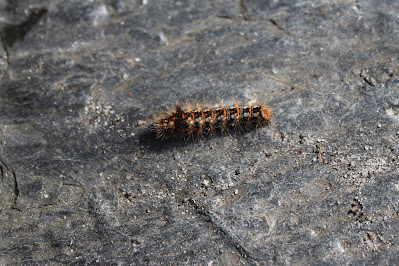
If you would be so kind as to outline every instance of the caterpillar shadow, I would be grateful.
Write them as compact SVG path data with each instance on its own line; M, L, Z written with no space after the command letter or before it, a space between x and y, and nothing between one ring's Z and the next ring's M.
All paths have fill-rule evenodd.
M195 134L188 136L184 137L171 137L162 139L157 137L156 133L150 129L145 130L139 137L139 144L145 148L152 151L159 152L172 149L186 147L200 142L205 141L216 138L230 138L228 137L242 138L246 135L256 130L265 126L269 125L269 123L265 123L265 125L259 126L252 125L244 128L241 127L237 128L232 127L222 131L219 130L210 134L211 133L203 134Z

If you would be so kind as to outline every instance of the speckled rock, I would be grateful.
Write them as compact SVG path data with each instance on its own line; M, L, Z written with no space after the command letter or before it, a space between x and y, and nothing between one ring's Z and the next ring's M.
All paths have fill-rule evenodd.
M98 263L103 265L158 264L237 265L270 264L393 264L399 261L399 77L398 69L399 39L399 5L397 1L174 1L136 0L60 1L21 0L0 2L1 45L0 50L0 264L80 264ZM155 116L178 103L217 103L259 101L271 107L274 114L271 125L246 133L234 132L188 141L158 141L148 129Z

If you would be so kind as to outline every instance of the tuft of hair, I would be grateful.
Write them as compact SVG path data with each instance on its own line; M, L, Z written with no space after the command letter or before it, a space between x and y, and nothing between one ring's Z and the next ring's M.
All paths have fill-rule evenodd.
M267 121L268 123L271 120L272 116L272 110L266 106L261 106L261 112L263 119Z

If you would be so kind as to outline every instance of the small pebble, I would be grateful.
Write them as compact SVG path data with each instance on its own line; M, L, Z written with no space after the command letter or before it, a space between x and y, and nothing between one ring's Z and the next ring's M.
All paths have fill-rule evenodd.
M207 180L203 180L202 184L206 187L210 186L209 185L209 181Z

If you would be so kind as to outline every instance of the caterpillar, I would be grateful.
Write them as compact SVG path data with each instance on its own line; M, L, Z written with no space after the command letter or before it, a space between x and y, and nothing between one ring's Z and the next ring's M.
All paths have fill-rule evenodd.
M158 117L152 126L152 131L154 131L157 139L191 139L206 134L215 134L217 131L224 132L230 128L239 129L248 129L269 124L272 116L272 111L268 107L261 105L250 105L240 106L235 104L229 107L218 106L214 108L208 107L202 108L198 106L194 109L188 105L183 108L178 104L175 109L168 112L164 115Z

